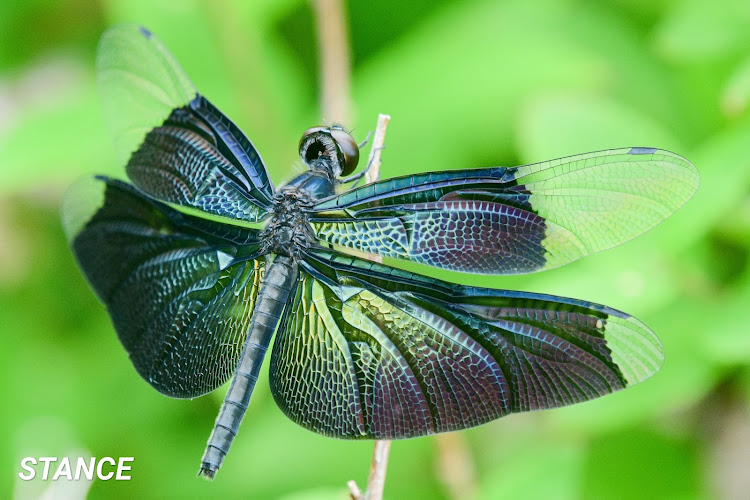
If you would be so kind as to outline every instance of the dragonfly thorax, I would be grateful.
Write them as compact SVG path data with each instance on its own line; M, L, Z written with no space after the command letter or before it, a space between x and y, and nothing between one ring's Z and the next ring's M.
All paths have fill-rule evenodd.
M289 256L296 259L300 258L302 254L312 243L316 239L308 220L307 209L311 208L313 203L309 194L304 190L293 187L285 187L274 196L274 202L272 216L267 224L260 234L261 244L266 250L281 255Z

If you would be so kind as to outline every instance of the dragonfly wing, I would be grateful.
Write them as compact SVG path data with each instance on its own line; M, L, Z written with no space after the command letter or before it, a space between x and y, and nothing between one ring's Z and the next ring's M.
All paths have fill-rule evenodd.
M320 433L343 438L398 439L472 427L511 413L558 407L595 398L638 383L655 373L663 363L663 350L657 337L640 321L608 307L577 300L530 293L496 290L456 285L322 249L312 250L301 264L301 280L293 294L274 345L270 376L272 392L280 408L296 423Z
M319 238L332 244L378 255L409 260L445 269L482 274L518 274L554 268L591 254L619 245L652 228L683 205L697 189L699 176L694 166L682 157L666 151L647 148L629 148L591 153L513 168L495 168L413 175L381 181L320 201L313 210L311 221Z
M106 122L113 136L117 155L131 180L149 194L163 201L199 210L212 215L251 222L259 221L270 208L274 189L259 154L241 130L197 91L175 59L157 37L143 27L127 24L113 27L102 36L97 53L97 73Z
M258 249L257 231L218 223L184 214L152 199L126 183L101 177L84 179L75 184L65 196L62 211L63 223L68 239L80 266L97 295L107 307L118 335L138 373L155 388L168 396L183 398L200 396L217 388L231 376L237 363L252 315L265 263Z

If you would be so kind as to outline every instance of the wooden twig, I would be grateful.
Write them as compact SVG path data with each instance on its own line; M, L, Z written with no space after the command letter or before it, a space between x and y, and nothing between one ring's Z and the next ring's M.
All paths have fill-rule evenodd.
M365 176L365 183L371 183L379 180L380 174L381 154L384 144L386 128L391 117L389 115L379 114L377 124L372 143L367 164L368 170Z
M363 498L361 491L354 480L350 480L347 484L348 487L350 492L350 499L353 500L362 500Z
M363 495L355 481L348 481L351 500L381 500L383 495L391 440L379 440L375 443L367 486ZM375 182L379 179L380 173L381 155L384 145L386 128L390 119L390 115L379 114L377 125L373 138L367 164L368 168L365 178L367 183ZM378 256L375 260L381 260Z
M348 31L344 7L341 0L314 0L312 4L315 11L319 49L320 66L320 80L321 102L324 119L330 124L351 124L350 77L350 54L347 31Z
M438 447L438 454L436 464L436 476L444 486L449 498L456 500L469 500L475 498L477 494L476 473L472 457L464 436L459 432L451 432L436 435L434 439Z
M350 77L350 58L346 19L342 0L313 0L313 7L315 12L319 46L322 114L328 123L351 124ZM351 499L356 500L382 500L390 445L390 441L376 441L366 490L364 496L354 481L348 481ZM379 179L381 154L383 147L386 128L391 116L380 114L371 147L367 165L369 168L364 178L368 184Z
M391 441L389 440L378 440L375 443L368 481L367 490L365 494L364 500L382 500L384 488Z

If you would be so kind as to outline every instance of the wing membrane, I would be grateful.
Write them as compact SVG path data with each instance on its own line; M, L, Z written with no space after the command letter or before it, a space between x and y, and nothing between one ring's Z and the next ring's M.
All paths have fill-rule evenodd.
M122 182L101 177L81 180L66 194L62 212L64 228L80 266L98 296L107 307L118 335L139 374L155 388L168 396L185 398L198 396L214 390L231 376L237 363L252 314L264 268L264 260L259 256L257 231L213 222L181 213L149 198L131 186Z
M695 167L682 157L666 151L649 148L630 148L591 153L513 168L501 167L463 171L420 174L381 181L320 201L313 210L311 221L319 238L332 244L389 257L405 259L445 269L482 274L517 274L553 268L623 243L653 227L683 205L697 189L699 177Z
M97 54L97 72L106 121L114 139L117 154L132 181L149 194L163 201L196 209L228 219L256 222L264 216L270 206L274 188L257 151L240 129L198 92L174 58L156 36L136 25L119 25L110 29L102 37Z
M301 265L301 278L275 342L271 364L271 388L278 405L292 420L316 432L343 438L396 439L467 428L512 413L567 405L601 396L645 380L659 369L663 359L661 344L653 333L637 319L607 307L571 299L536 294L459 286L318 248Z

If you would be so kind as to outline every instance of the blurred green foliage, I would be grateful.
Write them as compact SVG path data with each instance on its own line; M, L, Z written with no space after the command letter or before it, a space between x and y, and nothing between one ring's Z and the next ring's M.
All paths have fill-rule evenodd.
M542 274L504 278L432 273L440 277L477 285L538 291L591 300L630 312L650 325L664 342L667 359L663 370L648 382L606 398L558 410L513 416L458 434L472 473L456 486L441 466L445 449L435 437L393 444L386 488L386 498L643 498L705 498L747 492L750 449L750 147L750 4L743 0L558 0L355 2L349 2L355 120L350 125L360 139L373 129L378 111L392 114L382 168L383 177L422 171L524 163L606 148L639 145L671 149L694 161L704 179L696 196L668 222L627 245ZM102 124L93 71L96 39L108 25L122 20L142 23L161 37L200 89L243 128L261 152L277 185L294 174L299 133L322 120L318 110L317 48L310 4L303 0L221 1L11 0L0 4L0 329L4 346L0 351L4 411L0 412L0 495L33 499L52 483L20 482L17 476L21 457L90 453L96 456L135 456L130 482L94 481L90 498L345 498L347 479L365 483L372 444L328 439L299 428L280 413L262 379L226 465L212 485L193 477L224 391L192 401L169 400L154 391L133 371L102 307L88 289L66 245L56 214L61 194L74 179L84 174L119 171Z

